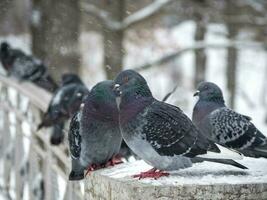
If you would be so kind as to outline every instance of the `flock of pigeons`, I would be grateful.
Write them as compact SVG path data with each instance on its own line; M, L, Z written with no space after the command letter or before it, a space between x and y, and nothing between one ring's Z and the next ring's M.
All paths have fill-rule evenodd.
M54 126L51 143L56 144L61 143L64 136L63 129L65 122L71 118L68 135L69 145L72 161L72 170L69 175L69 180L81 180L90 171L104 167L121 163L120 155L125 156L124 152L132 153L154 167L152 169L133 176L140 178L158 178L169 175L167 171L177 170L190 167L195 163L206 161L230 165L243 169L248 169L236 161L242 159L243 155L253 157L267 157L267 139L253 124L250 117L240 114L226 107L221 89L216 84L209 82L203 82L198 85L197 92L193 95L199 97L193 111L192 121L177 107L164 102L171 94L167 94L164 100L160 101L154 98L145 79L140 74L133 70L126 70L119 73L114 80L101 81L89 91L79 77L73 74L63 74L61 86L57 86L48 74L45 66L37 59L27 55L19 50L13 49L6 43L2 43L0 49L0 59L8 75L13 76L21 80L29 80L55 93L39 127Z

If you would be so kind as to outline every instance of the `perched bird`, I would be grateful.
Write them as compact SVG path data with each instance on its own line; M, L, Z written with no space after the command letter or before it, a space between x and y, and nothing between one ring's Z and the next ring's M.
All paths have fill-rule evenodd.
M47 112L44 115L41 123L39 124L38 129L45 127L53 126L53 129L51 137L51 143L56 145L62 142L64 135L63 130L64 126L64 122L71 118L73 114L74 114L78 111L81 104L86 95L90 92L88 89L77 75L73 74L64 74L62 77L61 85L56 91L50 102Z
M94 86L86 98L80 111L74 115L71 121L69 131L69 146L72 159L72 170L69 176L69 180L80 180L84 178L84 170L88 168L88 171L100 168L104 164L108 163L112 165L117 163L118 161L116 157L120 149L122 138L119 130L118 121L118 113L115 101L115 96L113 91L114 83L113 81L103 81Z
M135 154L134 153L128 146L123 139L121 146L121 148L119 154L119 155L127 159L128 160L132 155L135 159L139 159L139 157ZM175 85L175 87L163 97L162 101L164 102L168 100L171 95L175 92L178 86L179 85Z
M216 84L209 82L203 82L198 85L197 90L198 90L193 96L199 96L199 99L196 104L193 110L193 121L195 125L199 128L206 137L215 142L230 148L235 149L243 153L244 155L254 157L263 157L267 158L267 139L255 126L251 121L250 117L240 114L229 108L225 104L222 91Z
M145 79L139 74L132 70L125 70L118 74L115 80L115 86L114 91L119 112L119 121L121 133L123 138L129 147L142 159L154 167L152 170L133 176L141 178L150 177L157 178L169 174L161 171L164 170L170 171L190 167L196 162L208 161L231 165L243 169L247 168L231 159L242 159L242 155L238 153L223 147L212 142L207 139L201 133L193 124L191 120L177 107L155 99L150 90Z
M16 78L20 81L30 81L38 85L39 86L44 88L52 92L56 90L57 86L57 85L48 73L47 71L47 67L38 59L32 56L28 55L27 55L20 50L11 48L11 47L8 43L4 42L2 42L0 46L0 59L3 66L9 76L12 76Z

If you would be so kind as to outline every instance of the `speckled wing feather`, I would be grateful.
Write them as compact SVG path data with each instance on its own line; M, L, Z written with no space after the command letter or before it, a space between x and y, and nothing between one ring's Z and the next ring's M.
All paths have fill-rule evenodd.
M79 91L79 89L76 89L80 86L76 84L71 84L63 87L56 91L56 93L51 101L50 105L49 106L49 111L50 109L53 113L53 110L57 109L57 111L55 112L60 112L62 116L63 115L68 115L68 107L80 96L76 96ZM82 91L81 96L85 94Z
M69 145L70 151L72 158L76 159L79 158L81 150L81 141L82 139L80 133L80 122L81 114L82 113L78 112L72 117L70 124L70 126L68 134Z
M201 154L206 154L207 150L216 152L220 152L217 146L205 139L193 124L191 121L179 108L163 102L156 101L151 104L147 111L145 118L146 118L146 122L143 127L143 132L145 133L146 139L160 155L172 156L175 155L181 155L189 157L194 157Z
M247 116L239 114L228 108L224 107L216 110L211 113L208 117L210 128L212 132L214 138L218 143L223 144L229 147L242 150L252 147L263 145L266 143L266 139L264 135L255 127L253 123L250 122L251 118Z
M46 73L46 69L40 60L32 57L30 56L24 55L22 56L21 56L16 59L15 60L13 64L13 75L21 79L22 80L28 80L33 81L37 80L41 77Z

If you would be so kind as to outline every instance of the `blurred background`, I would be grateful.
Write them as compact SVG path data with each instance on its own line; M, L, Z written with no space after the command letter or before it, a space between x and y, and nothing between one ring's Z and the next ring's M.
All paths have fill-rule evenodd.
M136 69L145 76L155 96L160 99L178 83L178 88L168 101L179 106L190 116L195 100L192 95L196 86L200 81L207 80L217 83L224 91L227 105L244 114L249 115L253 118L254 122L263 132L267 130L267 111L266 107L267 75L267 38L267 0L261 0L134 0L10 0L0 0L0 42L8 41L12 47L19 48L43 60L49 67L50 72L58 82L62 73L67 72L79 73L90 89L95 83L105 79L111 79L122 69Z

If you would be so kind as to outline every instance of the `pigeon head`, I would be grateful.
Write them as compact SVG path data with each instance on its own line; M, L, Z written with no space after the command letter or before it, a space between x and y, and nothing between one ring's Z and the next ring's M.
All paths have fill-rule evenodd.
M134 99L138 99L144 97L152 97L151 91L150 90L145 79L140 74L133 70L125 70L118 74L116 78L115 79L115 87L114 89L116 96L121 98L121 103L127 104L128 103L132 100Z
M6 42L2 42L0 46L0 60L1 60L7 56L10 48L10 45Z
M78 75L70 73L66 73L62 75L62 85L65 85L75 83L82 83L82 82Z
M4 52L8 51L10 49L10 45L6 42L2 42L0 46L0 51L1 53Z
M115 101L115 95L113 90L114 86L115 85L113 81L109 80L105 81L103 81L95 85L90 92L86 98L84 102L84 108L86 109L83 109L84 113L92 116L96 119L103 121L117 121L118 119L118 112L117 107Z
M202 100L213 101L220 102L224 103L224 100L222 92L220 88L215 84L211 82L202 82L198 85L197 90L197 92L193 95L195 96L199 96L199 99Z

